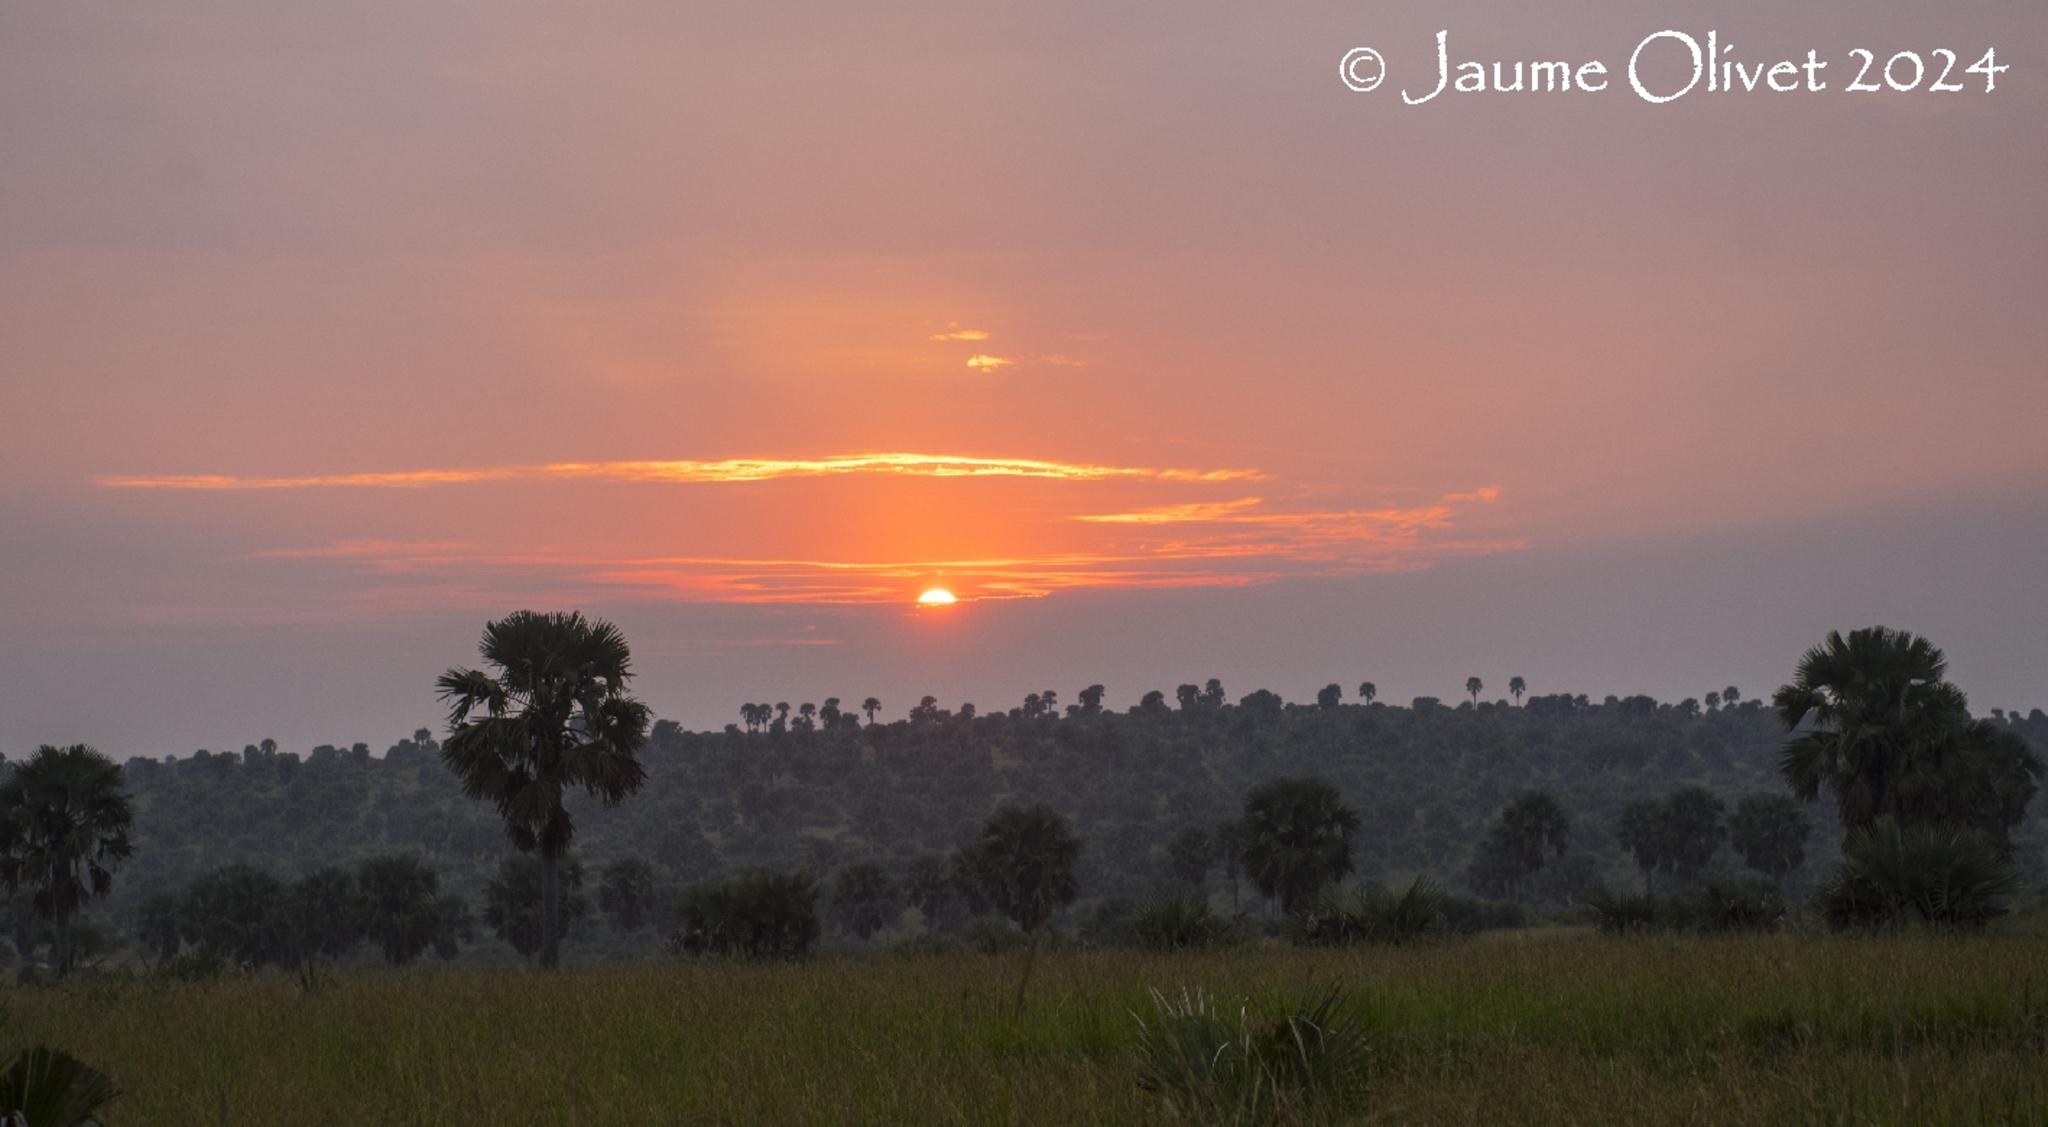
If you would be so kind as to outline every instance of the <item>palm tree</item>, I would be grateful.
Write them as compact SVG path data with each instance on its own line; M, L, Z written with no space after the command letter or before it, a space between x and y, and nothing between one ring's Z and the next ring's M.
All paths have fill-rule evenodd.
M1908 799L1928 786L1945 753L1966 731L1968 720L1965 696L1945 680L1946 662L1942 652L1922 637L1880 626L1851 631L1846 637L1837 630L1801 658L1793 681L1777 689L1772 703L1792 737L1779 756L1781 769L1798 799L1812 802L1824 786L1835 794L1840 817L1845 827L1863 826L1886 814L1906 820Z
M876 715L882 703L875 697L870 696L863 701L862 709L870 726L874 725Z
M1521 675L1512 676L1509 682L1509 690L1518 707L1527 688L1525 679Z
M977 839L959 853L962 874L977 897L1014 921L1032 938L1016 994L1015 1011L1020 1012L1042 929L1057 908L1072 903L1078 895L1077 865L1082 846L1065 819L1042 802L1026 806L1003 805L983 823Z
M1361 821L1343 801L1336 788L1322 778L1311 778L1278 778L1254 787L1247 795L1241 829L1244 868L1262 894L1279 901L1284 912L1293 913L1326 885L1351 873L1353 842Z
M1361 682L1358 691L1358 695L1365 704L1370 705L1376 699L1377 693L1376 685L1372 681Z
M649 708L625 692L631 675L630 648L615 625L580 614L521 611L485 626L479 652L494 672L452 668L438 679L439 696L450 705L451 734L443 747L443 759L472 799L494 800L513 845L522 852L538 852L542 871L541 966L553 967L559 962L561 860L575 838L575 826L562 801L567 789L578 786L612 806L640 788L646 773L636 755L647 735Z
M44 744L0 783L0 876L12 894L26 885L34 889L33 911L54 924L54 973L61 978L71 970L71 918L85 902L110 893L114 869L133 852L129 834L134 815L127 795L121 792L123 768L93 748L83 744L60 748Z
M1478 698L1484 687L1482 680L1476 676L1469 676L1465 683L1465 689L1471 697L1474 704L1476 705Z

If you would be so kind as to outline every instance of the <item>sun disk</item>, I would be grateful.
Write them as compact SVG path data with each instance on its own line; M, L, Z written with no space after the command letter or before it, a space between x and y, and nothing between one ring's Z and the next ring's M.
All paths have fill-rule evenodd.
M942 606L951 605L957 602L956 596L946 589L934 587L926 590L918 596L917 603L922 606Z

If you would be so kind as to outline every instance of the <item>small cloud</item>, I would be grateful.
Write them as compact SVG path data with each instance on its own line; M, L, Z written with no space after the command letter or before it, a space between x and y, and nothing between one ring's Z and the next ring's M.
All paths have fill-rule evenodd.
M966 360L966 366L972 370L992 372L1016 363L1012 359L986 354L977 354Z
M1209 523L1228 521L1261 504L1261 497L1248 497L1230 501L1216 502L1202 502L1162 506L1117 513L1079 515L1074 520L1091 523L1143 524Z
M1057 366L1081 368L1088 366L1085 359L1058 354L1047 354L1038 357L1040 362Z
M938 342L957 341L978 342L988 340L991 334L985 330L961 327L957 322L949 322L946 331L932 334L929 339Z
M1443 500L1447 503L1457 504L1466 503L1492 504L1498 500L1501 491L1495 486L1485 486L1471 491L1446 494Z

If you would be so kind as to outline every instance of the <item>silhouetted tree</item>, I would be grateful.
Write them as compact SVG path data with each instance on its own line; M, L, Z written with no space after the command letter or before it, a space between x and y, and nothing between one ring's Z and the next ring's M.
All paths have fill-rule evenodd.
M1358 695L1362 702L1368 705L1373 703L1377 695L1376 685L1369 680L1361 683L1358 689Z
M870 696L863 701L862 709L870 726L874 725L876 716L882 703L876 697Z
M408 854L370 858L358 865L356 876L364 904L363 932L379 949L387 963L394 966L409 965L433 944L449 923L445 919L438 874L420 858Z
M564 792L578 785L610 806L638 790L646 774L635 754L646 739L649 709L625 692L631 673L630 651L622 634L610 623L576 614L541 614L523 610L486 626L479 651L493 672L452 668L438 680L441 698L450 703L451 733L443 749L444 760L471 798L494 800L515 848L540 856L542 900L538 954L544 968L557 965L562 924L560 862L574 840L575 826L563 802Z
M530 854L522 853L503 858L497 873L486 885L483 922L522 956L530 958L541 952L550 934L548 897L546 889L548 864ZM565 929L586 914L590 905L582 892L585 871L581 861L573 856L562 856L555 859L553 910L558 926Z
M1810 825L1798 802L1787 795L1760 792L1747 795L1738 802L1729 822L1730 842L1748 866L1780 882L1804 862L1806 842L1810 834Z
M1336 684L1332 683L1327 685L1319 691L1316 698L1318 707L1322 709L1335 709L1341 701L1341 688Z
M1479 847L1469 874L1475 886L1488 893L1522 899L1529 879L1543 867L1547 855L1562 856L1570 843L1570 820L1555 798L1543 790L1523 793L1502 810Z
M298 965L316 959L340 959L356 946L364 936L365 902L355 875L344 868L327 867L302 876L284 891L284 924L293 962Z
M1036 932L1057 909L1073 902L1078 894L1077 865L1082 846L1064 818L1042 803L1025 806L1003 806L988 817L974 841L961 852L963 870L973 887L988 906L1013 920L1025 932Z
M1340 880L1353 870L1353 842L1360 824L1357 814L1343 802L1336 788L1321 778L1278 778L1253 787L1247 794L1241 832L1243 867L1263 895L1278 900L1284 912L1293 913L1313 898L1325 885Z
M864 941L895 920L903 905L902 893L880 864L864 862L841 870L834 878L829 912L837 924Z
M1519 706L1526 691L1527 687L1525 679L1521 675L1511 676L1509 683L1509 691L1515 702Z
M648 923L654 910L656 897L654 869L646 860L628 857L610 862L602 867L596 893L598 909L606 916L614 930L625 932L635 931Z
M943 925L957 896L954 879L943 856L924 854L913 859L907 867L903 883L904 896L909 905L918 909L929 928L937 929Z
M1169 868L1175 877L1200 889L1216 860L1216 842L1207 829L1199 825L1183 828L1169 843L1167 849Z
M1792 734L1781 755L1781 768L1798 799L1812 802L1823 787L1835 794L1841 823L1852 828L1889 815L1905 826L1952 821L1986 830L2003 844L2035 791L2042 765L2022 740L1987 723L1969 719L1965 696L1945 679L1945 655L1925 639L1881 626L1830 635L1801 659L1793 681L1777 690L1772 701L1781 721Z
M1101 713L1101 705L1107 689L1101 684L1091 684L1076 694L1080 705L1080 716L1091 717Z
M1478 676L1471 676L1465 681L1465 689L1472 698L1472 702L1476 705L1478 698L1484 687L1483 682Z
M94 749L83 744L60 748L44 744L0 781L0 875L11 894L25 887L33 890L33 912L54 924L53 969L60 979L71 971L71 920L86 901L110 893L114 870L134 852L129 836L134 816L128 796L122 792L122 767Z
M244 966L287 965L292 961L283 910L285 887L275 876L242 863L219 868L194 880L181 894L178 912L178 930L186 942L206 953Z

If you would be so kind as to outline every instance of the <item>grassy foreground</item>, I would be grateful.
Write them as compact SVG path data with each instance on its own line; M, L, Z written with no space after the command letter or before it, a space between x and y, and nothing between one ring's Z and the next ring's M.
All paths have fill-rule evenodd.
M1304 987L1341 980L1372 1036L1370 1121L1450 1123L2020 1123L2048 1121L2048 937L2020 933L1977 937L1616 939L1576 933L1503 937L1428 948L1313 951L1278 948L1212 954L1052 953L1040 959L1021 1021L1007 1012L1020 959L962 955L763 966L661 962L540 973L468 969L346 974L312 994L282 976L194 984L104 980L6 992L6 1041L62 1045L116 1076L126 1092L109 1110L111 1124L796 1123L1137 1123L1172 1119L1134 1080L1135 1013L1151 1016L1147 987L1202 987L1228 1000L1299 996Z

